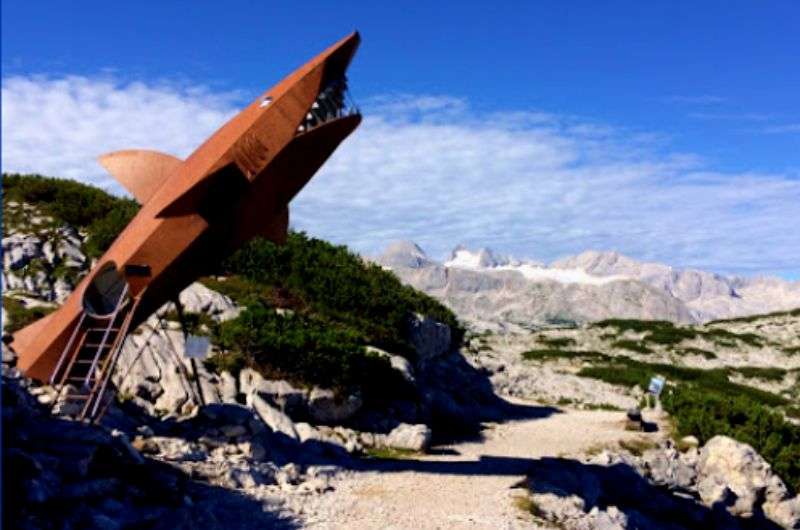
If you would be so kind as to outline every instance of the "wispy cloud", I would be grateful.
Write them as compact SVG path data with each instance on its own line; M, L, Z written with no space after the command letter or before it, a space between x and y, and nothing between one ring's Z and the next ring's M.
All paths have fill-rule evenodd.
M687 114L688 117L701 120L726 121L737 121L764 122L774 119L774 116L768 114L747 112L739 113L692 112Z
M442 256L457 243L491 246L501 252L547 260L589 249L615 249L632 256L724 272L797 274L800 261L800 232L785 229L789 220L800 217L800 174L720 173L695 154L674 152L659 131L632 131L620 126L565 116L521 110L499 113L480 112L463 99L441 96L386 95L366 101L364 124L346 141L293 204L292 224L313 234L350 245L362 252L377 253L391 239L414 239L435 256ZM106 79L68 78L55 80L17 77L3 80L3 169L39 172L110 184L93 158L106 150L146 146L184 156L235 111L234 96L185 86L122 84Z
M764 128L761 132L768 134L793 134L800 133L800 123L792 123L790 124L776 125Z
M726 103L729 99L719 96L705 94L707 95L673 95L662 98L662 100L669 103L673 103L695 105L716 105Z

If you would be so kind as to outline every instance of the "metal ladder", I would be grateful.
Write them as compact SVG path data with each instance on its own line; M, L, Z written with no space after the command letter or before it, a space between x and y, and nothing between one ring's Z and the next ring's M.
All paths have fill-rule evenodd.
M76 418L81 421L97 422L107 408L102 405L104 395L111 378L139 298L129 299L127 285L120 296L120 302L112 313L102 316L93 315L83 312L50 378L50 384L57 390L54 405L60 400L67 403L83 403ZM62 396L63 389L69 385L76 389Z

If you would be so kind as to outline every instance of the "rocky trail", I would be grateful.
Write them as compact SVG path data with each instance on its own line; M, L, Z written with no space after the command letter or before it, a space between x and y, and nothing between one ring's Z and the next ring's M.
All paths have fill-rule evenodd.
M403 529L466 528L474 529L529 528L536 523L519 505L524 493L524 480L539 459L546 457L563 457L596 451L603 447L614 447L622 440L646 440L653 443L663 438L663 431L648 434L626 431L624 412L563 410L542 407L522 401L514 401L518 406L528 411L528 417L488 425L480 438L434 447L429 454L403 459L375 459L363 461L341 476L335 490L313 500L313 504L306 507L306 525L317 528L347 528L356 529L389 528Z

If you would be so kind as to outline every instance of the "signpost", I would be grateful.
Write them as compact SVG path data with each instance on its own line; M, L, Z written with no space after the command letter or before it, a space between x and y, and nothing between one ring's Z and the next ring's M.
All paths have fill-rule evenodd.
M657 375L652 377L649 383L648 388L648 393L654 396L655 399L656 409L660 410L661 407L659 398L666 384L666 380L663 376Z

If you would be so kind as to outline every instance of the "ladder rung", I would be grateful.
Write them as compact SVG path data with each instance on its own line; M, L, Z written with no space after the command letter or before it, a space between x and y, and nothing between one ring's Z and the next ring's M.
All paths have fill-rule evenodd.
M66 400L86 400L90 399L91 395L89 394L83 394L79 395L75 394L68 394L64 396L65 401Z
M66 378L66 381L81 382L85 381L87 377L83 376L72 376Z
M87 328L87 332L104 332L107 330L111 332L118 332L120 328L107 328L93 327L91 328Z
M98 348L102 346L104 349L111 346L110 342L108 342L104 344L96 343L86 343L82 346L84 347L93 348Z
M83 365L87 364L91 364L95 361L92 359L76 359L74 362L74 364L83 364Z

